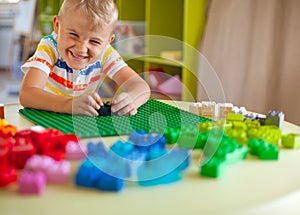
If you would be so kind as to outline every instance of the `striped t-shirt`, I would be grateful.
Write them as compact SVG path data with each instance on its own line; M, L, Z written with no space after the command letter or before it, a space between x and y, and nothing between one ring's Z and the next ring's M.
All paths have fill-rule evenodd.
M100 83L106 75L110 78L123 67L127 65L116 50L109 44L106 48L98 61L81 70L74 70L70 68L62 58L58 51L57 44L55 39L56 35L52 34L44 37L40 42L34 55L23 64L21 68L25 74L31 66L42 70L49 76L45 87L46 91L59 95L72 97L76 95L80 95L86 93L90 93L95 91Z

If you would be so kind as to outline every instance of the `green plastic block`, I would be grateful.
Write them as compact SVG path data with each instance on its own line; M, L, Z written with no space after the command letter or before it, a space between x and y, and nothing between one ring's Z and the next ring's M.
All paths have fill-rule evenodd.
M232 138L228 136L224 135L222 140L218 148L213 156L207 163L202 166L200 171L200 175L204 176L217 178L218 177L222 176L225 172L227 168L242 160L246 158L248 152L247 148L240 145Z
M34 123L42 126L46 128L54 128L66 133L74 133L81 138L87 138L103 136L108 136L127 135L134 131L139 130L147 132L157 132L164 133L165 129L170 128L175 128L187 125L191 125L196 127L200 123L213 120L196 115L180 109L171 105L164 103L154 99L153 98L139 108L137 114L133 116L119 116L93 117L73 115L39 110L27 108L20 109L19 113L26 118Z
M279 156L279 147L274 144L270 144L263 139L260 139L250 138L248 142L249 153L258 157L259 159L264 160L278 160Z
M286 148L296 149L300 148L300 136L299 134L289 133L290 134L283 135L281 140L281 144Z
M264 125L266 126L262 126L255 128L255 127L248 129L248 138L263 139L267 142L270 143L272 143L276 145L279 145L279 140L281 140L281 135L282 137L281 131L278 127L274 126L270 126Z
M230 112L231 113L228 113L227 117L227 121L243 121L244 117L243 114Z

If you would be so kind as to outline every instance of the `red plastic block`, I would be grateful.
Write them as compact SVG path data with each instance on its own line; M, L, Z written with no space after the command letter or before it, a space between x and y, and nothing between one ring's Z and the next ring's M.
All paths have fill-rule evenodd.
M17 180L17 172L15 168L13 167L9 167L9 166L5 168L0 168L0 187L2 187L14 182Z
M17 128L14 126L10 125L7 125L0 127L0 139L1 137L7 139L5 138L9 138L13 136L15 136L13 135L17 132Z
M4 139L0 139L0 170L2 167L2 169L7 167L8 165L9 167L9 157L11 152L12 146L12 142L9 140Z
M30 137L26 137L22 138L19 137L15 138L15 142L12 147L10 161L11 161L11 165L19 169L23 169L26 163L27 159L34 155L36 152L36 147L34 146Z

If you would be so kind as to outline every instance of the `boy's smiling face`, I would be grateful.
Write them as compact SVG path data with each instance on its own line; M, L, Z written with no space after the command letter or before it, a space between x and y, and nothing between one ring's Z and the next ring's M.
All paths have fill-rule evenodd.
M53 19L54 25L54 32L58 35L57 40L58 49L62 57L69 67L76 70L79 70L84 68L91 64L95 63L100 57L103 51L109 43L113 41L114 37L112 33L113 25L109 25L104 23L100 26L95 26L91 20L91 18L83 15L82 11L78 10L70 10L65 13L62 17L55 16Z

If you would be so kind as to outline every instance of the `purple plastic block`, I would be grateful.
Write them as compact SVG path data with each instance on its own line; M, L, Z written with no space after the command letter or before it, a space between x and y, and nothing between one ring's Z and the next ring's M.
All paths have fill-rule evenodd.
M40 156L39 155L35 155L33 156L27 160L25 167L25 169L33 171L38 172L38 171L43 172L45 173L48 169L52 168L52 167L56 161L52 158L48 156L44 155Z
M84 160L86 156L87 150L86 144L82 144L75 142L71 141L67 143L66 150L66 156L68 160L73 160L77 161Z
M64 160L62 161L56 161L51 168L48 169L46 173L47 178L47 182L52 183L57 183L59 184L64 183L68 183L70 174L71 172L71 165L69 161Z
M44 173L40 172L33 172L28 170L24 170L21 175L19 179L19 183L18 192L22 194L39 194L43 193L44 190L46 185L46 178Z

